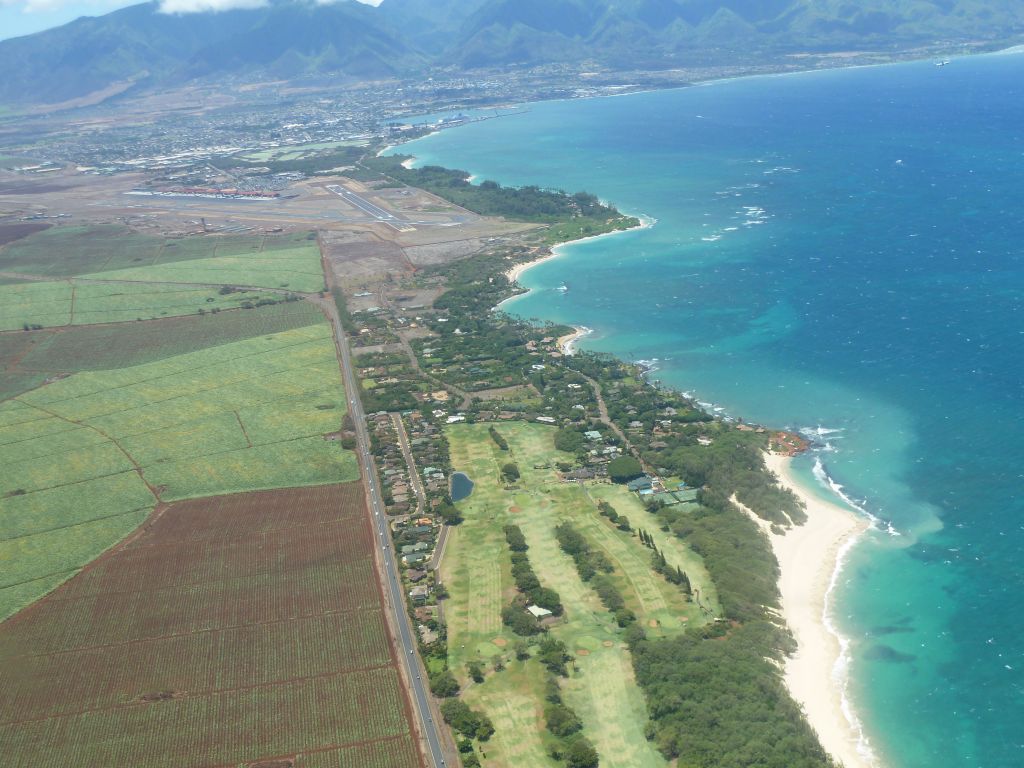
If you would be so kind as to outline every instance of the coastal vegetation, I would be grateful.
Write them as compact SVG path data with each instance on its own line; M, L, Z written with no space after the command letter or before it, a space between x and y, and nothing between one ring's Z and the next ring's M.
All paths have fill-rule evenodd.
M626 229L640 225L639 220L622 214L612 206L604 204L594 195L583 192L572 194L533 186L519 187L506 187L492 181L472 183L469 172L433 166L407 168L402 163L409 158L397 155L363 160L363 165L407 185L426 190L453 203L482 215L503 217L511 220L545 224L551 227L549 242L559 242L573 237L588 236Z

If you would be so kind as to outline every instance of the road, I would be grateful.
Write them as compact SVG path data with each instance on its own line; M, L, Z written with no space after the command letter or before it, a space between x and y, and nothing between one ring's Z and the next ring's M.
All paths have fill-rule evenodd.
M422 674L417 651L418 645L406 611L406 603L380 490L370 451L370 441L349 348L336 307L330 297L317 302L323 307L334 325L336 346L341 361L350 414L355 427L357 440L357 453L370 500L374 535L385 565L387 588L398 634L400 654L410 682L422 733L427 743L432 768L446 768L447 764L443 755L439 726L431 715L430 694Z

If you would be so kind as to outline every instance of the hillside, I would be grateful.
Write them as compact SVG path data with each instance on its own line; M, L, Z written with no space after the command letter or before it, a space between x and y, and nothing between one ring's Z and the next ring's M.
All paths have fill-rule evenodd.
M291 78L329 73L360 79L412 75L431 67L470 69L554 63L596 64L617 68L665 68L686 64L725 65L799 52L853 49L897 50L945 42L1015 43L1024 33L1024 4L1011 0L707 0L385 0L378 8L347 0L326 4L276 0L263 8L184 14L162 13L157 2L128 7L97 18L85 17L46 32L0 42L0 103L51 103L92 93L129 80L139 87L175 86L197 79L274 77Z

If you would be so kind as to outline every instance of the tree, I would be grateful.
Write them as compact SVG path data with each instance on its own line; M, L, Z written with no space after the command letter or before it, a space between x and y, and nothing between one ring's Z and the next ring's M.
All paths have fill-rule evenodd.
M622 484L626 483L643 475L643 469L639 462L634 458L630 456L621 456L609 462L608 467L609 475L613 482Z
M482 664L478 661L474 660L467 664L467 671L473 681L479 684L484 682L484 673Z
M521 529L517 526L513 525L507 525L503 528L510 548L514 552L525 552L529 548Z
M502 466L501 473L505 480L510 483L520 479L520 471L517 465L513 462L509 462Z
M430 689L433 694L440 698L449 698L455 696L459 693L459 684L454 676L449 670L445 670L430 676Z
M446 525L454 526L464 522L460 512L453 504L443 503L437 509L438 514Z
M564 704L551 704L544 709L547 730L548 729L553 735L563 738L567 737L581 730L583 725L575 712Z
M522 636L528 636L535 635L541 632L541 628L535 618L525 611L522 607L514 605L509 605L502 609L502 621L507 626L516 634Z
M593 745L585 737L579 737L572 742L566 753L566 762L567 768L596 768L599 764L599 757Z

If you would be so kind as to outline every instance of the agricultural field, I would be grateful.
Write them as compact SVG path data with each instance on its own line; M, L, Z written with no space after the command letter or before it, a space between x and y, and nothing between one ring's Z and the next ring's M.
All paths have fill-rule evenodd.
M187 315L154 321L0 333L0 400L40 386L47 379L85 370L106 370L156 361L163 358L229 343L322 323L324 318L319 308L309 302L299 301L260 306L238 311Z
M137 283L103 284L68 280L67 281L19 282L0 285L0 331L18 330L36 326L47 327L73 326L138 321L234 309L266 299L263 293L248 291L221 292L215 288L197 288L184 286Z
M352 483L221 496L171 504L134 537L102 557L50 595L0 626L0 737L7 765L41 768L230 766L275 760L296 768L418 768L421 764L413 739L409 706L398 675L375 571L373 545L361 484Z
M0 248L0 272L57 278L86 276L90 279L217 285L233 285L315 292L325 289L315 233L266 236L199 235L168 239L137 233L124 227L106 226L61 226L34 233ZM65 283L55 279L49 286L54 290Z
M329 324L324 322L118 369L80 372L0 403L0 546L0 619L40 597L132 531L158 503L243 491L344 482L359 477L355 456L324 436L339 431L346 404Z
M472 496L458 504L465 521L451 533L441 573L452 597L444 604L448 628L450 666L465 689L463 696L470 706L484 709L494 722L497 731L487 745L488 766L558 766L547 754L548 738L543 719L544 674L537 660L516 661L508 650L519 639L501 624L500 611L515 595L510 556L502 526L513 523L521 528L529 546L529 560L542 585L558 590L566 619L552 626L549 634L564 642L575 657L569 679L562 682L562 696L584 722L584 732L597 748L603 766L618 768L664 768L666 762L643 735L647 716L644 698L634 681L631 660L618 625L590 586L581 580L571 558L560 550L553 528L567 519L614 564L616 586L651 636L679 634L686 626L706 622L711 616L651 568L651 553L636 536L619 530L597 512L597 499L607 500L637 528L655 521L625 489L607 484L562 484L551 467L558 461L572 458L554 449L554 429L540 425L506 422L497 427L511 450L502 452L488 435L488 425L457 425L447 429L453 468L467 473L476 484ZM707 605L715 593L700 559L677 540L669 548L667 536L662 536L667 562L684 567ZM465 664L477 660L490 667L494 656L503 656L508 669L490 674L482 685L470 683ZM507 490L499 475L502 464L514 460L523 474L515 490Z

